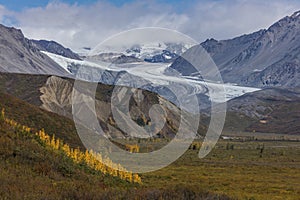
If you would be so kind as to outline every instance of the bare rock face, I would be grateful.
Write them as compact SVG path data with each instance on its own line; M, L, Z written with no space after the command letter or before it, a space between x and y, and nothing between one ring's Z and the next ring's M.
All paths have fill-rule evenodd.
M31 41L24 37L24 36L20 29L10 28L0 25L0 71L3 72L17 73L38 74L47 74L65 76L67 75L66 71L51 59L47 56L41 53L38 49L34 47Z
M111 98L113 87L107 85L99 84L96 92L95 101L96 112L97 118L101 126L106 133L108 137L119 138L128 137L143 132L143 128L151 129L158 134L157 137L171 137L175 136L178 130L179 126L186 127L186 133L190 133L189 127L193 120L181 120L181 114L182 111L173 104L156 94L141 90L137 90L133 95L128 97L129 105L125 104L120 106L113 114L112 112L111 103L112 99ZM72 96L74 80L70 79L53 76L50 76L42 87L39 87L41 104L40 107L48 111L62 115L72 119ZM89 91L80 91L78 99L81 101L94 101L94 97L92 97ZM127 131L118 126L124 123L129 126ZM123 110L122 108L128 106L128 109ZM136 96L142 96L141 100ZM127 87L120 88L128 90ZM202 132L205 128L203 126L201 130ZM120 98L119 95L113 98ZM94 108L87 107L90 110Z
M71 94L73 86L71 82L61 78L54 76L52 76L47 79L47 81L44 86L40 88L41 95L42 94L39 99L43 102L42 103L41 107L46 110L71 118L72 117L71 113L72 109L71 104L72 103L71 98Z
M212 39L206 41L200 44L211 56L214 61L219 68L223 78L224 82L236 83L241 85L259 87L267 87L271 86L286 87L291 87L300 86L299 76L300 42L300 10L292 15L281 19L266 30L261 30L257 32L232 39L219 41ZM192 66L181 58L179 58L170 66L184 75L193 75L193 66Z

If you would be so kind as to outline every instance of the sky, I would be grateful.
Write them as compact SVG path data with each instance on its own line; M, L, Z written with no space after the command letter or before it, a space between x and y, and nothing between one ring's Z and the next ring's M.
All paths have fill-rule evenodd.
M120 32L135 28L148 27L157 27L173 29L183 33L191 37L200 43L209 38L214 38L218 40L232 38L244 34L253 32L268 27L278 20L299 10L300 10L300 0L186 0L150 0L146 1L128 0L56 0L49 1L43 0L0 0L0 23L22 29L25 36L32 39L44 39L56 41L76 51L80 51L83 47L94 47L99 43L111 36Z

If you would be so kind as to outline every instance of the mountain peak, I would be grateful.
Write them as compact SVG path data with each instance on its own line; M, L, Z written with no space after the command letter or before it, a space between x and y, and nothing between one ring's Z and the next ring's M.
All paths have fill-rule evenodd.
M1 35L8 35L8 34L16 39L23 39L24 37L24 36L21 30L19 29L17 29L13 27L8 27L2 24L0 24L0 31Z
M56 64L53 60L41 53L40 53L38 49L34 47L32 43L29 39L25 38L21 30L11 27L7 27L0 24L0 38L1 42L0 47L1 54L0 55L0 71L4 72L17 73L22 73L45 74L58 74L67 75L64 69L60 66Z
M209 38L211 39L208 39L204 42L217 42L219 41L213 38Z
M300 9L299 11L296 11L295 14L294 12L292 16L291 14L291 18L296 18L300 17Z
M277 22L272 25L269 29L270 30L274 29L275 28L286 28L284 29L291 27L291 26L298 27L299 27L300 21L300 11L298 11L289 16L287 16L281 19Z

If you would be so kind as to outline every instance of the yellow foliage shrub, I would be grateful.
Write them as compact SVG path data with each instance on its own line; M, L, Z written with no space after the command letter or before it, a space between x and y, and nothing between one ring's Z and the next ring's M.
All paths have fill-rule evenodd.
M39 139L45 143L45 145L50 147L54 150L60 150L64 152L66 156L70 157L75 163L84 163L88 166L93 169L112 176L118 177L123 180L136 183L141 183L141 177L137 174L132 174L132 172L129 172L123 167L119 164L114 163L108 158L103 158L101 154L93 152L92 150L83 152L78 148L74 149L60 139L55 137L55 135L51 136L46 133L44 129L42 129L35 133L39 138ZM5 111L3 108L0 115L0 120L4 121L7 124L19 131L27 133L31 133L32 129L29 127L20 124L13 120L9 119L5 117ZM139 152L139 145L128 145L130 152Z

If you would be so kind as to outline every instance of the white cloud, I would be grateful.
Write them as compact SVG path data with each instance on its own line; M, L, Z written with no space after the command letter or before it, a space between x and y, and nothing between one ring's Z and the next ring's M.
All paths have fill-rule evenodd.
M231 1L227 0L207 1L199 1L194 5L189 5L179 9L169 4L158 4L153 1L141 2L139 1L128 3L118 7L103 1L90 5L66 4L55 1L49 4L44 8L33 8L24 10L20 12L11 12L0 6L0 16L3 22L3 16L7 16L10 19L16 19L18 28L21 28L26 36L30 38L54 40L62 44L75 50L87 46L93 47L108 37L119 32L133 28L154 26L175 29L184 33L194 38L200 42L208 38L227 39L245 33L253 32L262 28L266 28L274 22L284 16L289 15L300 8L300 1L295 1L269 0L263 1L255 0L251 1L239 0Z
M189 33L201 40L212 37L219 39L226 39L237 36L242 34L249 33L262 29L267 28L272 24L285 16L290 15L294 12L300 9L300 1L264 0L266 1L254 0L250 1L244 0L224 0L214 2L200 3L190 10L190 16L194 19L185 24L181 31L185 33Z

